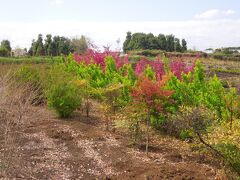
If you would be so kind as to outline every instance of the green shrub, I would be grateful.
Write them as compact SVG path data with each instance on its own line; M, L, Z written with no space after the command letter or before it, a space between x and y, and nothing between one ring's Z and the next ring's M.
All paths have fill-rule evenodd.
M46 97L47 95L48 106L56 110L56 111L61 118L67 118L81 105L82 99L82 88L78 82L77 84L77 78L75 74L67 71L68 70L64 64L57 64L59 65L54 65L46 76L45 81Z
M181 134L179 135L182 140L186 140L187 139L192 138L192 132L189 130L183 130L179 133Z
M81 96L79 92L78 87L72 83L61 83L59 84L51 86L53 87L49 90L48 95L48 105L54 109L55 109L58 114L61 118L68 118L81 104Z

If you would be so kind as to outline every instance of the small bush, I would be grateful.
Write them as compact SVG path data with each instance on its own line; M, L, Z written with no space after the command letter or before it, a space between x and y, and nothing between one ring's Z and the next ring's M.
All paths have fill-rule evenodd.
M193 138L195 134L195 132L200 132L201 134L205 134L208 127L214 120L214 115L211 111L204 107L194 107L180 106L178 112L169 116L168 119L162 128L167 134L171 135L184 140L188 138Z
M56 110L56 111L61 118L68 118L81 104L81 97L77 86L73 84L69 83L61 83L57 85L55 85L49 90L48 97L48 105Z
M182 130L179 136L180 136L181 139L184 140L192 138L192 132L189 130Z
M76 75L74 73L68 72L66 66L63 64L55 64L57 65L53 65L47 74L44 82L44 86L46 90L45 93L47 98L48 106L51 108L55 109L58 114L60 118L66 118L70 117L73 112L81 105L83 93L82 90L84 87L82 83L78 83Z

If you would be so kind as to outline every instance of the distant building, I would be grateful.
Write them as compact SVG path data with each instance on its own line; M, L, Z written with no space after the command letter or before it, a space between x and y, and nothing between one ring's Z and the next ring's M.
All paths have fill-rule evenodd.
M203 51L208 54L212 54L214 51L214 49L210 48Z
M17 47L11 51L11 56L15 57L26 56L27 54L27 50L26 49L22 49L18 47Z

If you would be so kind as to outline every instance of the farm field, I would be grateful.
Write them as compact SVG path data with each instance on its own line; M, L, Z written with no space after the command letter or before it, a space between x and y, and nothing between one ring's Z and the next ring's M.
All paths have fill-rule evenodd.
M152 0L134 1L91 0L85 1L67 0L21 1L3 1L0 7L0 180L76 180L223 180L240 180L240 18L240 0L207 1L181 1L177 0L161 1Z
M0 173L1 178L40 179L96 179L191 179L238 178L240 158L239 151L239 107L240 77L240 63L235 61L224 61L212 59L202 59L197 60L193 58L173 59L163 59L156 61L141 60L132 66L125 57L120 59L117 54L110 52L99 53L91 51L86 56L77 55L61 58L54 63L20 63L5 63L0 65L0 108L1 130L0 138L1 142L0 151L1 160ZM189 124L188 120L197 124ZM179 89L174 89L177 84ZM232 103L228 104L230 98ZM206 92L204 88L209 88ZM206 93L202 97L201 93Z
M71 118L65 121L56 118L55 114L44 108L31 108L28 112L25 118L24 127L20 131L15 134L17 143L11 153L15 155L11 159L7 159L6 153L2 160L10 161L8 169L11 173L6 172L7 174L2 173L0 178L15 178L15 177L24 179L29 178L74 179L82 178L87 179L101 178L102 179L144 179L148 177L152 179L187 178L196 178L203 179L206 175L210 179L216 176L215 172L218 167L217 163L209 163L211 159L203 155L193 154L186 143L164 136L156 136L152 138L148 157L145 153L144 147L132 147L128 141L124 134L108 132L105 129L101 115L101 111L96 110L92 116L88 120L81 113L77 113ZM1 143L1 149L6 147Z

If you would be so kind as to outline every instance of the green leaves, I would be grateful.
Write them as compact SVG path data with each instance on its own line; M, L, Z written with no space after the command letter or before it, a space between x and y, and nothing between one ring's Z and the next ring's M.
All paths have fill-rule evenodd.
M234 111L233 114L235 117L237 114L237 105L233 106L237 103L237 98L238 96L235 89L232 88L228 91L224 88L221 82L216 75L212 77L208 80L205 79L204 71L202 66L198 60L196 66L193 73L190 73L186 75L182 74L182 81L178 80L173 74L167 84L167 88L176 92L172 96L176 101L177 105L199 106L201 105L206 107L216 113L218 119L222 119L225 120L230 119L231 113L229 112Z
M71 83L62 83L55 85L52 86L48 93L48 106L54 108L61 118L68 118L72 113L75 110L81 105L81 99L82 99L78 88L77 86L70 82Z

